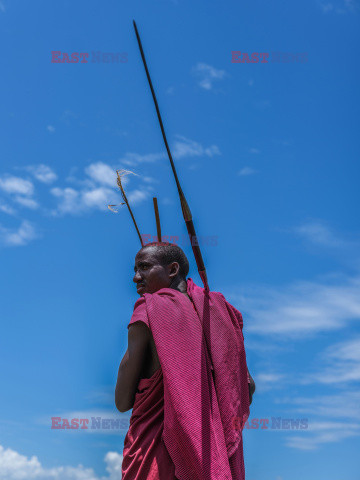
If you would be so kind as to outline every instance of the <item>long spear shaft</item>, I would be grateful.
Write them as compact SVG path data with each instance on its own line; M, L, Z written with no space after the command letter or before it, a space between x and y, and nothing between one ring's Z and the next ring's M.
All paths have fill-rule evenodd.
M198 243L190 209L183 192L179 181L173 160L166 136L157 100L147 65L141 41L135 20L133 20L134 27L142 59L155 106L157 115L163 138L170 162L179 195L183 215L191 242L193 251L199 274L206 290L209 290L206 271L199 245L193 245L194 242Z

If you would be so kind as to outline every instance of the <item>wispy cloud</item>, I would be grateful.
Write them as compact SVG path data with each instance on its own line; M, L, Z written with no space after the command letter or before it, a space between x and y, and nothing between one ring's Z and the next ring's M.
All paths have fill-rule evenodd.
M258 172L254 169L250 167L243 167L238 173L238 175L243 176L247 176L252 175Z
M358 0L335 0L331 2L320 2L320 8L324 14L334 13L339 14L344 14L350 12L356 12L359 8L359 4Z
M32 183L28 180L22 178L9 175L4 176L0 177L0 190L10 194L32 195L34 191L34 187Z
M331 247L345 247L349 246L350 242L344 240L331 229L325 222L319 220L317 221L310 221L303 224L294 228L294 232L298 234L308 241L312 243L320 246Z
M0 201L0 211L9 215L14 215L16 214L16 210L14 208L7 204Z
M121 480L121 467L123 456L116 452L108 452L105 456L104 460L106 464L106 470L109 474L103 477L98 477L95 473L92 468L86 468L80 464L76 467L64 466L60 466L49 468L45 468L35 455L30 458L20 454L14 450L0 446L0 478L3 480L20 480L18 479L48 480Z
M23 207L35 210L39 207L38 202L33 198L34 190L34 186L32 182L23 178L9 175L3 175L0 179L0 188L4 193L8 195L9 200ZM0 210L6 213L11 214L15 214L15 209L11 205L3 204L0 206Z
M200 143L180 135L176 135L171 150L174 158L178 159L196 157L212 157L221 154L219 147L215 145L211 145L206 147L201 144ZM129 166L134 166L141 163L151 163L168 158L165 152L160 153L144 154L145 155L129 152L119 159L119 163Z
M116 184L116 170L109 165L102 162L97 162L88 166L85 170L86 174L93 180L99 183L113 188Z
M70 187L64 188L55 187L50 190L50 192L52 195L59 199L58 209L59 213L75 213L77 208L79 193L78 191Z
M323 13L327 13L333 10L334 9L334 5L330 3L324 3L326 4L321 4L321 8L323 12Z
M289 447L302 450L314 450L319 448L323 444L340 442L345 439L360 435L360 411L359 407L360 397L360 393L353 391L345 391L335 395L312 395L308 397L283 398L281 402L287 405L294 405L297 412L311 417L309 420L309 429L303 431L301 436L288 436L285 444ZM326 417L325 421L320 417Z
M51 194L58 199L58 203L57 210L52 213L54 214L72 214L76 215L81 214L92 209L106 210L108 204L117 204L122 202L116 191L107 187L100 186L96 188L86 189L80 191L73 188L67 187L63 188L55 187L50 190Z
M40 165L30 166L26 167L27 172L28 171L39 181L46 184L50 184L57 180L57 175L54 170L50 167L44 164L38 164Z
M331 282L299 282L288 286L270 287L260 287L249 290L241 295L232 292L228 295L237 303L242 305L242 309L247 311L248 323L248 330L260 335L276 335L280 338L293 337L300 338L328 331L340 329L348 326L350 322L360 320L360 276L343 277L333 278Z
M271 390L277 389L285 379L285 375L271 372L272 373L263 373L257 374L255 379L256 387L256 392L259 393L265 392Z
M48 132L50 133L54 133L55 131L55 127L51 125L49 125L46 127Z
M0 225L0 240L3 246L23 246L28 244L32 240L38 237L37 233L34 226L28 221L22 221L22 222L18 229L11 229Z
M143 154L140 154L131 152L127 152L124 156L119 159L119 163L120 163L127 166L132 166L136 165L140 163L152 163L162 159L165 159L167 157L166 153Z
M284 397L279 403L284 403L289 406L292 405L295 407L296 411L302 414L325 417L333 419L349 419L359 424L360 418L360 391L344 390L337 394L325 395L319 395L313 394L309 396Z
M1 0L0 3L0 11L4 13L5 13L6 10L3 2Z
M80 188L66 187L53 187L50 192L58 201L57 209L53 211L53 215L59 215L70 214L77 215L96 210L107 210L107 204L117 205L123 203L116 186L116 168L102 162L97 162L91 164L85 168L85 172L86 178L78 179L71 177L71 181L76 184ZM149 198L153 188L151 184L153 179L146 177L145 180L139 177L139 181L144 183L133 190L127 190L127 198L132 205L136 205ZM122 183L126 184L130 181L129 177L125 177Z
M27 208L34 210L38 208L39 206L38 202L32 198L18 195L14 197L14 201L20 205Z
M289 447L302 450L317 450L322 444L333 443L337 443L348 438L360 435L360 425L352 424L350 423L344 424L332 422L333 423L324 423L323 427L319 430L323 430L313 435L311 430L302 434L301 436L290 436L286 441L286 445Z
M129 192L129 194L127 195L129 203L133 204L131 205L136 205L149 198L150 194L150 190L148 189L144 190L136 189L134 190Z
M249 151L249 153L254 154L260 154L260 150L257 148L250 148Z
M175 158L195 157L199 157L203 156L212 157L218 155L222 155L219 149L216 145L212 145L208 147L204 147L199 143L195 141L188 139L185 137L180 135L176 135L176 140L174 143L173 153Z
M356 337L349 340L335 344L325 350L315 364L319 365L315 373L306 376L303 383L315 383L337 385L349 383L360 382L360 337Z
M217 69L210 65L203 63L198 63L194 68L193 66L192 72L198 79L198 85L202 88L206 90L212 90L214 81L222 80L228 74L223 70Z

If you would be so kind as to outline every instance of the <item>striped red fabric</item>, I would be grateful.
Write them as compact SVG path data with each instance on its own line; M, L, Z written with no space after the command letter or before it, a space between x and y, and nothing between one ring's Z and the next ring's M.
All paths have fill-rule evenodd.
M244 480L245 476L243 456L242 429L234 428L234 419L243 420L236 425L243 425L249 414L248 374L242 329L243 323L241 313L228 303L221 293L205 291L188 278L187 291L191 301L182 293L174 289L164 288L153 294L145 294L136 302L133 315L129 324L139 321L146 323L152 332L160 362L163 377L164 399L164 420L162 438L168 453L175 467L175 475L178 480ZM150 478L138 476L133 479ZM124 449L124 462L126 457Z

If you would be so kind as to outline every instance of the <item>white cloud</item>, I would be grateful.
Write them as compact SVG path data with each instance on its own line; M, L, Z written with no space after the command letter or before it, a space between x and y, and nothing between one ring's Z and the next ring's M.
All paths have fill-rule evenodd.
M106 469L109 474L109 478L108 480L121 480L122 476L121 467L123 459L123 455L119 454L116 452L108 452L105 457L105 461L107 465ZM106 480L103 476L102 480Z
M116 170L106 164L102 162L98 162L89 165L85 170L86 174L92 179L98 183L112 187L116 186Z
M303 430L301 436L297 436L291 435L286 437L286 446L297 449L304 450L314 450L318 448L323 444L340 442L348 438L360 435L360 412L359 408L360 396L360 392L347 390L335 395L316 395L312 394L308 397L283 398L276 403L284 404L288 407L293 405L297 414L306 415L308 419L308 429ZM317 420L318 416L327 418L324 420Z
M248 176L257 173L257 171L250 167L243 167L238 173L238 175L243 176Z
M27 208L33 209L33 210L38 208L39 206L38 202L31 198L17 195L17 196L14 197L14 201L23 206Z
M308 427L308 431L312 432L315 431L320 431L333 430L333 431L349 429L357 431L358 430L360 430L360 424L356 423L341 422L329 421L318 421L316 422L310 422Z
M127 166L131 166L136 165L140 163L152 163L157 161L163 159L167 158L167 154L164 152L165 153L146 154L142 155L137 153L127 152L123 157L119 159L119 162Z
M325 350L321 356L322 360L316 362L317 365L322 364L322 368L315 373L307 376L303 382L305 383L336 384L341 384L348 383L353 384L360 381L360 337L356 337L349 340L335 344Z
M333 443L337 443L347 438L359 435L359 429L354 429L352 425L349 425L347 429L345 429L338 431L326 431L320 434L315 435L310 437L306 434L301 436L291 436L287 439L286 444L289 447L302 450L314 450L318 448L321 444Z
M9 205L5 203L0 203L0 211L1 211L7 214L11 215L15 215L16 213L15 209L13 208Z
M52 168L44 164L38 164L40 165L26 167L28 168L26 169L31 172L36 179L41 182L47 184L53 183L57 178L56 174Z
M53 125L49 125L46 127L49 133L54 133L55 131L55 127L51 126Z
M4 227L0 225L0 235L1 243L6 246L23 246L27 244L32 240L38 237L34 227L29 221L23 221L18 229L11 229Z
M254 378L256 385L256 391L259 392L263 392L276 389L280 387L285 377L283 374L275 373L262 373L256 375L256 378Z
M151 184L155 183L159 183L157 179L154 178L149 176L144 176L146 177L142 177L142 180L146 183Z
M120 202L118 195L113 190L106 187L101 187L93 189L86 191L81 192L81 202L80 206L84 206L86 208L96 208L102 210L106 210L108 204L113 204L116 202Z
M12 194L28 195L32 195L34 191L34 187L31 181L18 177L8 175L0 177L0 189L7 193Z
M222 79L227 75L225 71L217 69L210 65L203 63L199 63L192 69L192 73L198 77L199 79L198 85L202 88L206 90L212 90L214 81L217 81Z
M249 153L254 154L260 154L260 150L256 148L250 148L249 151Z
M199 143L180 135L176 135L176 141L174 142L173 153L174 158L192 157L196 157L205 156L212 157L216 155L222 155L219 149L216 145L212 145L208 147L204 147Z
M4 5L2 1L0 1L0 12L1 10L4 14L6 10Z
M150 192L149 190L145 190L135 189L137 190L130 191L127 197L130 205L135 205L140 203L144 200L146 200L149 196Z
M312 243L322 246L331 247L343 247L348 245L348 243L337 236L324 222L320 221L309 221L295 228L294 231L301 236Z
M279 403L284 403L288 406L293 405L298 413L309 415L325 417L332 419L348 419L358 424L360 420L360 411L359 407L360 401L360 391L345 390L339 393L331 395L312 395L308 397L295 397L291 398L287 397L282 399Z
M99 162L91 164L85 168L85 173L89 178L82 180L77 180L71 176L71 181L76 183L81 188L77 189L68 187L64 188L54 187L49 192L58 199L58 206L56 210L51 213L55 214L81 214L93 209L106 210L109 204L116 205L120 205L123 201L117 186L116 178L116 169L102 162ZM126 192L128 200L132 204L137 204L148 198L152 188L150 184L155 181L150 177L141 178L147 185ZM129 178L125 175L122 180L123 185L129 182ZM136 158L141 161L142 159Z
M60 188L56 187L51 190L52 195L58 198L59 203L57 209L53 214L73 214L75 215L84 213L92 209L107 210L108 204L119 205L122 203L119 193L112 189L105 187L92 188L79 191L72 188ZM150 186L142 189L137 189L127 192L127 197L129 202L132 206L140 203L148 198L152 189Z
M59 202L57 208L57 212L61 214L75 214L73 215L81 214L92 209L106 210L108 204L117 204L121 202L119 197L115 190L105 187L101 187L79 191L69 187L63 188L56 187L50 190L51 194L58 198Z
M309 425L308 429L303 431L301 436L289 436L286 442L287 447L303 450L315 450L322 444L333 443L337 443L347 438L360 435L360 423L337 422L333 421L317 422L309 421Z
M176 135L175 140L171 149L174 159L178 159L186 157L199 157L203 156L212 157L216 155L222 155L217 145L212 145L205 147L198 142L192 140L180 135ZM168 158L166 152L160 153L140 155L140 154L127 152L125 156L119 159L119 163L129 166L133 166L142 163L151 163Z
M261 335L273 334L282 337L300 337L343 328L353 321L360 319L360 276L344 277L333 279L332 283L318 282L301 282L288 286L280 286L276 288L261 287L250 291L245 295L232 294L228 295L241 305L242 310L248 311L248 330Z
M0 476L1 480L90 480L121 480L121 467L123 456L116 452L108 452L105 457L106 469L109 475L102 477L98 477L92 468L86 468L80 464L76 467L64 466L49 468L44 468L36 456L29 458L11 449L6 449L0 445Z
M79 208L79 192L74 189L69 187L63 188L55 187L50 190L50 193L59 199L58 210L61 214L70 213L76 213Z

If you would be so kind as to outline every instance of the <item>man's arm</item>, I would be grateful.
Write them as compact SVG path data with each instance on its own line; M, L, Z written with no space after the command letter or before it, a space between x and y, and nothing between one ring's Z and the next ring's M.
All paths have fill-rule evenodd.
M129 410L133 407L136 392L150 340L150 332L147 326L142 322L135 322L128 327L128 348L120 364L115 392L115 405L120 412L125 412Z

